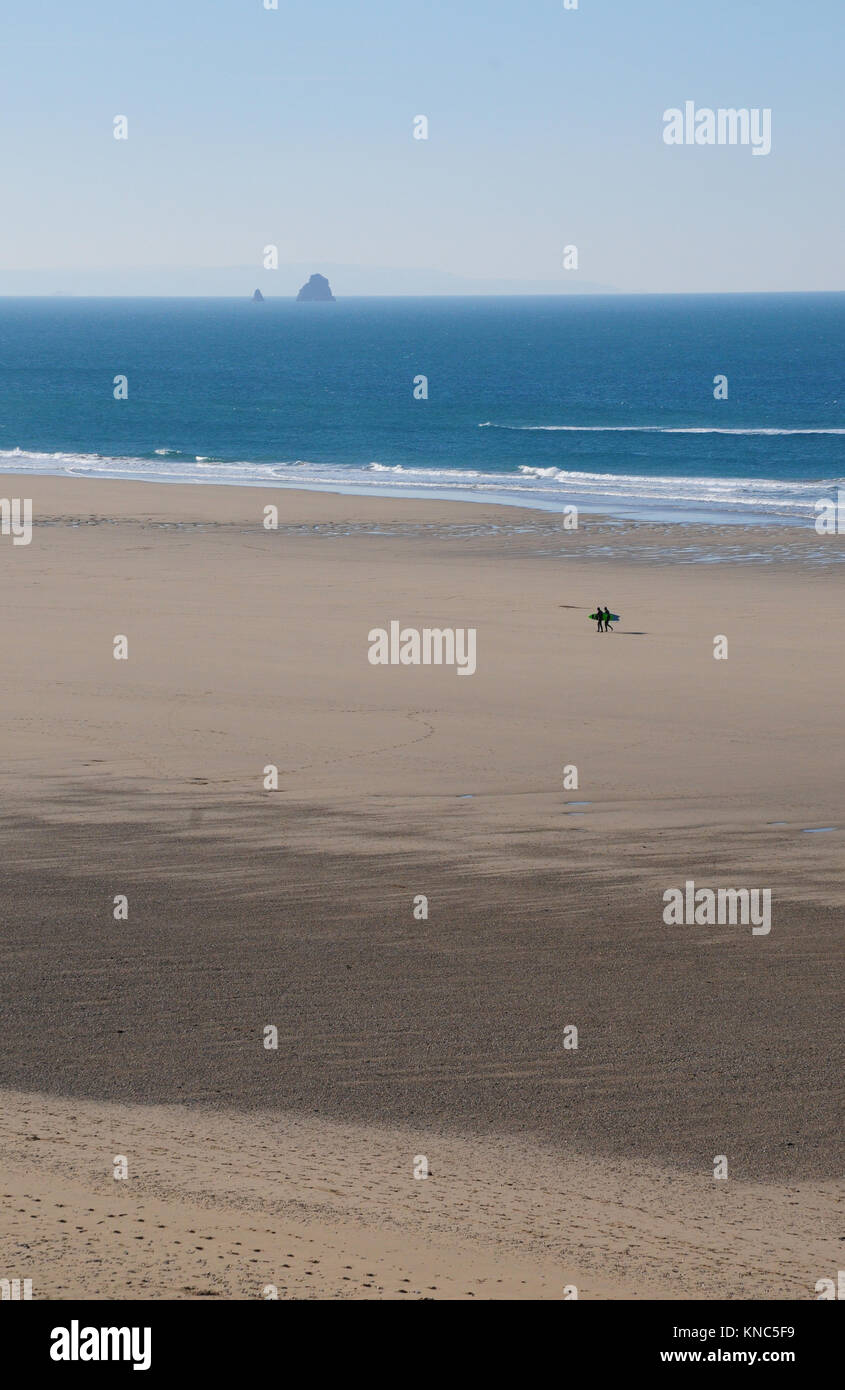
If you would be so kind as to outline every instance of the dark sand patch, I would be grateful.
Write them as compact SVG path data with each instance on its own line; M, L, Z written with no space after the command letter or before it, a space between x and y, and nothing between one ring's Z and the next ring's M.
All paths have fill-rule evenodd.
M149 1103L186 1102L245 1110L279 1108L357 1120L471 1132L534 1135L570 1151L641 1158L703 1171L724 1152L737 1179L830 1177L842 1170L834 1080L841 1047L841 912L820 904L779 903L771 936L758 938L742 927L666 927L658 892L632 876L586 875L579 866L478 873L425 857L295 852L286 847L286 810L279 807L276 846L244 849L249 827L232 811L231 833L191 833L168 824L18 825L5 830L0 883L5 910L0 961L4 981L0 1081L7 1088ZM418 892L429 896L429 920L415 921L411 907ZM707 883L707 865L686 854L684 872ZM113 921L113 897L129 896L129 922ZM263 1028L278 1027L278 1051L263 1049ZM564 1028L579 1028L579 1050L564 1049Z

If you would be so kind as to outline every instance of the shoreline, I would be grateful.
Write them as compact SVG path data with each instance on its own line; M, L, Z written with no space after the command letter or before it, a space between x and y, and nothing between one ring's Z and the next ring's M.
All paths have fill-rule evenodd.
M435 530L445 539L458 536L475 541L507 537L542 554L612 562L620 557L659 565L677 560L693 563L804 564L816 568L845 563L845 549L838 536L822 536L800 523L647 521L597 513L580 513L578 528L567 530L561 511L476 499L416 497L252 483L151 482L132 479L65 477L49 474L7 474L14 495L33 499L33 529L60 524L130 524L250 526L264 533L264 508L271 505L279 509L275 534L317 535L333 526L340 534L403 535L427 540Z
M308 481L306 477L282 477L277 470L315 467L330 470L331 465L202 462L199 466L238 469L246 467L269 470L265 478L171 476L149 469L146 477L142 468L123 475L117 457L110 472L85 471L84 456L61 470L16 470L14 466L0 466L0 476L87 482L113 482L199 488L213 487L263 489L282 494L290 491L376 499L503 507L517 510L561 515L573 505L587 519L614 520L620 524L757 528L812 529L813 517L752 508L752 503L744 515L741 502L726 504L700 498L678 498L614 495L574 487L553 496L540 490L525 489L521 496L517 488L518 475L485 475L489 480L473 487L467 480L480 474L468 470L466 486L461 486L456 475L455 485L407 481L375 483L361 477L377 465L348 470L353 482L340 477ZM641 481L682 488L689 484L753 484L745 477L714 479L687 477L652 477L643 474ZM839 490L830 479L796 481L793 486L826 496ZM379 465L381 474L427 471ZM783 486L776 480L761 479L756 486ZM28 451L0 451L6 459ZM598 486L603 475L595 475Z

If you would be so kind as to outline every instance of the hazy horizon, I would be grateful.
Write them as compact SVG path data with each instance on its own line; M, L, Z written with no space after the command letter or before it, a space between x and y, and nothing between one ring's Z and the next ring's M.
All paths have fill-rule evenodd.
M6 216L0 229L0 294L172 294L175 277L191 277L190 295L295 294L294 276L345 267L351 282L333 285L338 295L480 293L705 293L835 291L845 288L840 240L845 198L839 167L844 125L839 103L842 5L820 0L808 11L785 0L713 0L706 6L678 7L674 0L577 0L577 10L549 0L527 9L499 0L465 0L459 12L436 0L421 13L383 0L366 0L353 11L333 0L273 10L262 0L210 10L198 0L150 0L142 11L81 0L72 7L48 0L35 12L21 0L8 0L2 58ZM670 144L671 110L690 127Z
M693 298L738 298L752 296L829 296L845 294L845 290L834 289L830 290L769 290L765 289L717 291L699 290L647 291L628 291L599 287L574 291L559 290L555 291L533 290L529 287L511 290L466 292L456 291L408 291L404 293L377 291L366 293L337 293L333 282L334 301L364 299L421 299L472 298L485 299L508 298L618 298L622 299ZM252 300L254 291L239 294L230 292L158 293L105 292L96 294L83 290L26 291L15 293L0 290L0 299L193 299ZM264 302L297 300L297 293L267 293L262 291Z

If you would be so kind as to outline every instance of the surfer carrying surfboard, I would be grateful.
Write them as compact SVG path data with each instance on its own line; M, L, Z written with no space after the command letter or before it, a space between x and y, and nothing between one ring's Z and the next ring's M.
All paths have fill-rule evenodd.
M599 605L595 612L588 614L589 620L597 622L597 632L609 631L613 631L610 625L611 622L616 622L620 620L619 615L611 613L608 608Z

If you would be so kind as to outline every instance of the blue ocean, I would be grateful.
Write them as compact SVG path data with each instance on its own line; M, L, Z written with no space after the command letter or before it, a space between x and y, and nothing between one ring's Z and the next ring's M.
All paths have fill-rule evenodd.
M251 484L491 501L554 509L566 503L614 516L675 521L808 521L818 500L845 484L845 293L774 295L340 299L334 304L300 304L291 300L22 298L0 300L0 468L4 471L205 483ZM727 377L727 399L715 399L715 377ZM128 397L114 399L117 376L126 376Z

